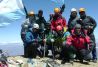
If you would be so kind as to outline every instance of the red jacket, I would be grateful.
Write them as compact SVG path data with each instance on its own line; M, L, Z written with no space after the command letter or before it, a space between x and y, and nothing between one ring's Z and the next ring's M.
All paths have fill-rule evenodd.
M62 28L66 27L66 20L64 18L60 17L58 17L57 20L52 20L51 23L51 29L55 31L56 31L56 27L59 25L63 26L62 27Z
M90 37L86 36L86 37L81 36L77 36L73 35L75 36L71 35L73 36L69 36L66 41L66 44L70 46L71 45L72 45L77 49L86 49L87 47L85 46L91 44L90 43ZM85 45L85 44L86 44L87 45Z
M9 65L5 64L0 63L0 67L9 67L7 66Z

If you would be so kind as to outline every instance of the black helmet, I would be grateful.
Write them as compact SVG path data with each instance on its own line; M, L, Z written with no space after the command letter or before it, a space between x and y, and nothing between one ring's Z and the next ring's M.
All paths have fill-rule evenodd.
M38 13L42 13L43 15L43 10L39 10Z

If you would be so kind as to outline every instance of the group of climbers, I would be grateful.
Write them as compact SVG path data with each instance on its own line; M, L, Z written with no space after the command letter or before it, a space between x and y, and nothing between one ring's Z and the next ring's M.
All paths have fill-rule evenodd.
M68 22L68 26L69 30L68 28L69 32L73 33L72 30L73 28L74 30L74 26L77 24L80 24L81 26L82 33L85 38L86 35L87 37L88 35L93 43L93 45L92 48L93 46L92 51L92 57L94 58L92 58L95 63L97 59L96 52L96 44L95 39L94 32L96 25L97 25L95 20L90 16L87 16L84 8L80 8L79 11L80 19L77 15L77 10L74 8L72 8L70 18Z
M84 8L80 8L79 11L80 18L79 16L78 18L78 13L77 9L73 8L71 10L70 19L69 17L68 26L66 20L62 15L62 14L64 11L65 5L64 5L60 8L62 9L56 8L54 10L54 14L50 14L50 23L47 23L43 16L43 11L41 10L38 11L38 14L34 14L34 12L30 12L27 17L25 22L22 24L21 37L24 43L24 51L25 57L34 58L37 56L35 55L41 56L39 57L47 56L55 58L57 57L63 60L62 61L61 63L64 64L65 62L74 61L75 58L80 60L80 62L83 62L83 60L88 61L90 61L91 57L91 51L92 53L92 59L95 63L97 61L96 52L96 45L95 40L94 33L93 33L96 26L96 22L95 21L92 17L88 16L86 16L86 13Z

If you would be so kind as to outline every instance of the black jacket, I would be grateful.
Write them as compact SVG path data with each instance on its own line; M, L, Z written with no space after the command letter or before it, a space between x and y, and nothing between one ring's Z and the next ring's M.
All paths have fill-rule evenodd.
M75 18L70 18L68 22L68 31L71 32L71 31L75 26L77 23L78 18L77 17Z
M97 25L96 21L91 17L90 16L86 16L86 18L81 20L80 21L81 17L78 21L78 23L81 24L82 28L85 29L89 30L89 26L91 26L92 27L90 31L92 34L94 30Z

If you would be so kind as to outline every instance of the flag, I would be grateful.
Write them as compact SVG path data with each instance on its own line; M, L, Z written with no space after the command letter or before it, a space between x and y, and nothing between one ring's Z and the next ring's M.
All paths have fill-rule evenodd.
M1 28L3 26L9 25L9 24L18 20L21 20L25 15L24 7L22 1L23 0L0 0L0 24Z
M50 0L56 3L61 5L64 4L64 0Z

